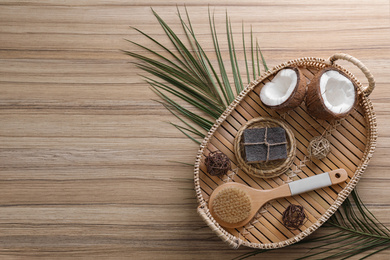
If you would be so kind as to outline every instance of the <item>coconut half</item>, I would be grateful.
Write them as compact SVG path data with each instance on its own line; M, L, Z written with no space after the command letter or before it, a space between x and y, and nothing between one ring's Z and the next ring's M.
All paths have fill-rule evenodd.
M279 111L284 112L297 107L301 104L304 99L306 92L306 80L301 71L296 67L287 67L287 68L280 70L272 80L264 85L260 92L260 98L263 104L268 107Z
M316 74L308 86L308 91L306 99L306 104L308 112L313 116L320 119L325 119L329 120L342 118L348 115L355 106L357 102L357 88L353 82L342 72L334 68L327 68Z

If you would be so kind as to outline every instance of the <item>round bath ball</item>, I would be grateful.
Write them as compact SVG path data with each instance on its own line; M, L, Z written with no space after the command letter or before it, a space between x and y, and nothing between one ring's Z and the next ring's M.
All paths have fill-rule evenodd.
M303 206L299 205L290 204L283 213L282 219L283 221L284 226L292 230L297 229L304 224L307 219Z
M207 172L211 175L215 176L219 176L225 174L229 171L231 170L231 163L229 158L223 153L219 151L214 151L209 154L205 159L205 163L207 168Z
M330 142L324 137L320 136L316 136L311 140L307 149L308 149L308 153L310 158L315 158L320 160L326 157L329 153L331 149Z

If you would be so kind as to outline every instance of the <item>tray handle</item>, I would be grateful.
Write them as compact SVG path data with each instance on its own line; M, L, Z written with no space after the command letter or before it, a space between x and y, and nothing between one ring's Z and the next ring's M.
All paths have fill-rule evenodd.
M197 211L198 213L202 218L215 234L219 237L233 249L237 249L241 244L241 243L240 239L236 238L233 239L231 234L230 236L221 231L221 230L210 218L211 216L208 209L204 206L199 205Z
M329 57L328 60L329 63L332 64L337 60L340 59L348 61L357 66L363 73L366 77L368 81L369 85L363 89L363 93L367 96L371 94L375 87L375 81L373 76L366 66L359 60L352 56L347 54L341 53L336 53Z

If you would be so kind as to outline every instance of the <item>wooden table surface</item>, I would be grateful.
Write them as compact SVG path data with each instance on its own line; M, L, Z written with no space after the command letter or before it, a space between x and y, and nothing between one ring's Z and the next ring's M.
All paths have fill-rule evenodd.
M129 27L140 28L167 45L167 40L152 13L151 6L177 31L182 33L178 20L175 1L144 1L134 0L80 1L28 0L22 1L0 1L0 255L1 259L37 258L43 259L82 257L92 258L159 259L230 259L252 250L243 247L235 251L227 247L204 223L196 212L197 204L193 187L193 168L173 162L193 163L198 147L167 123L178 121L158 103L155 95L140 76L141 71L130 63L135 60L125 55L119 50L133 50L134 46L123 39L127 39L151 46L150 42ZM192 0L186 3L194 28L206 49L212 51L212 45L208 23L208 8L215 13L219 31L224 35L225 11L230 15L236 38L240 37L242 22L248 32L251 25L270 67L291 59L308 56L326 58L337 52L348 53L360 59L372 72L378 85L370 97L377 113L379 136L376 152L357 188L364 202L380 221L390 227L390 159L390 20L388 0L298 1L229 0L223 5L216 1ZM271 259L290 259L304 255L308 250L307 244L268 252L262 256ZM362 74L351 65L341 62L363 82L367 82ZM389 249L371 258L384 260L390 253ZM226 56L227 45L222 43L221 47Z

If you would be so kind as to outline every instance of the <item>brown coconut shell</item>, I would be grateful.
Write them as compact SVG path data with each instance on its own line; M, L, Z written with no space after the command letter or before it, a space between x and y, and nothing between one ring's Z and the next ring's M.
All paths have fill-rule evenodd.
M287 67L283 69L290 69L294 70L297 74L297 84L294 89L290 96L287 100L280 104L275 106L270 106L263 103L265 106L283 113L293 109L299 106L303 101L305 97L307 89L307 86L306 79L301 71L298 67Z
M306 106L309 114L319 119L330 120L336 119L340 119L346 117L353 109L357 104L358 98L357 87L355 83L351 80L355 90L355 100L353 105L349 111L342 113L335 113L330 110L325 106L323 98L321 94L320 87L320 80L323 74L328 71L333 70L338 72L349 79L347 75L338 69L332 67L323 69L316 74L308 85L306 100Z

